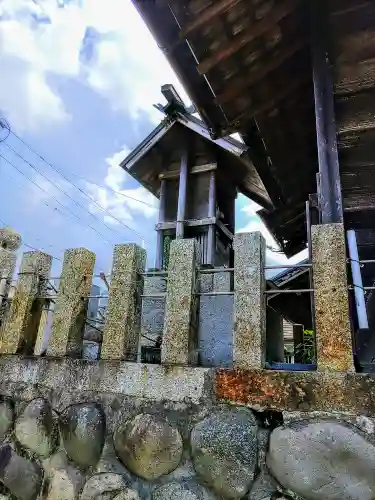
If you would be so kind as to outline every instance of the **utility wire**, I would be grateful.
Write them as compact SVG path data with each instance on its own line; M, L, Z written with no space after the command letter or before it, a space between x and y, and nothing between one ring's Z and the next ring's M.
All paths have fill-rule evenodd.
M40 249L28 244L29 243L23 242L22 241L22 245L26 247L36 251L40 251L42 252L44 251ZM0 223L5 227L10 227L10 225L6 223L6 222L1 219L0 218ZM61 261L61 259L55 256L51 255L53 259L60 261Z
M87 225L83 222L81 220L79 216L73 212L67 207L61 203L57 198L53 196L32 179L31 179L23 172L4 156L0 153L0 157L4 159L8 163L22 175L41 190L53 199L63 208L70 214L74 216L82 226L91 228L94 231L106 242L111 245L113 245L113 243L106 239L104 235L101 233L94 227L88 224ZM67 215L56 207L51 206L44 200L42 200L45 204L54 210L58 212L63 216Z
M76 174L72 172L68 174L77 178L85 181L91 184L104 189L112 192L119 195L123 196L123 197L140 203L151 208L156 208L155 206L142 200L137 199L109 187L92 181L82 176ZM70 182L72 182L64 176L64 172L60 169L53 165L19 136L14 132L10 129L10 133L20 141L31 151L35 154L43 161L53 169L65 178ZM79 189L76 185L77 189Z
M110 230L122 237L120 233L106 224L105 222L100 220L85 207L79 203L71 196L59 186L48 178L45 174L38 169L30 162L17 152L10 146L6 143L5 146L41 175L65 195L72 200L75 204L88 213L97 221L101 223ZM135 230L116 217L82 189L70 181L68 177L64 174L60 172L48 162L46 162L52 169L58 173L68 182L77 189L87 198L93 203L100 209L128 230L134 232L142 240L146 240L143 236Z
M122 235L117 231L109 226L103 221L100 220L85 207L79 203L71 196L65 191L57 184L50 179L41 171L30 162L17 152L11 147L7 144L4 145L13 152L17 156L21 159L40 175L43 177L60 191L72 201L76 205L82 209L86 212L96 221L104 225L108 229L115 233L122 238ZM102 210L115 220L124 226L128 229L134 232L142 239L145 239L135 230L134 230L115 217L92 198L79 188L77 188L89 199L93 202ZM75 188L76 186L69 181Z

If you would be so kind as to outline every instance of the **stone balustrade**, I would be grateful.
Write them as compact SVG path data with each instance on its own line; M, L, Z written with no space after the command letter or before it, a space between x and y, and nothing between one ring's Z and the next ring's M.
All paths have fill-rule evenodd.
M266 336L266 317L265 242L260 232L236 234L234 238L234 264L233 275L233 290L225 286L232 281L228 274L217 269L211 275L209 270L204 274L199 267L199 247L194 239L174 240L171 245L168 273L160 273L154 279L146 277L146 289L144 283L146 252L135 244L116 245L114 252L107 311L99 340L101 344L100 359L135 361L140 360L141 339L146 338L153 346L157 338L149 338L150 314L156 317L161 341L161 363L168 365L210 365L208 350L215 352L219 338L201 331L204 325L210 325L208 310L213 304L207 296L218 294L226 297L225 307L230 311L224 321L227 331L220 333L229 346L219 347L216 366L232 366L237 369L264 370L267 345L274 340ZM341 224L315 226L312 229L312 258L315 293L317 356L317 371L354 371L348 303L344 231ZM45 320L42 309L52 261L51 256L40 252L28 252L23 255L15 296L12 301L7 321L1 328L0 354L26 354L41 355ZM82 357L85 319L92 285L95 256L89 249L67 249L64 259L59 289L55 301L52 329L46 353L50 357ZM153 304L150 310L142 306L142 297L145 305ZM143 312L149 318L140 320ZM216 312L223 319L224 311ZM155 287L163 292L152 292Z

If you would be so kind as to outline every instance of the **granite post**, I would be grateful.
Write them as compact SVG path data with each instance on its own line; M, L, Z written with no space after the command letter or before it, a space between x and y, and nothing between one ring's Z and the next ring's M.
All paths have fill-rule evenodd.
M319 371L343 372L354 371L354 366L352 346L352 337L349 314L347 270L346 251L344 225L339 223L312 226L312 253L313 275L315 295L315 319L316 331L317 367Z
M163 364L178 365L197 364L197 320L198 302L196 294L197 281L197 266L200 260L198 242L194 239L182 239L173 241L171 245L167 289L161 358Z
M51 270L52 260L51 256L41 252L27 252L23 254L16 291L11 303L8 319L2 330L2 336L0 348L0 353L14 354L18 353L27 354L32 354L35 346L43 306L45 299L37 297L43 297L47 294L48 278Z
M240 233L235 235L234 240L234 319L233 342L233 363L236 368L251 369L263 369L265 364L266 348L266 298L264 293L266 285L265 274L265 259L266 247L265 240L259 231L252 233Z
M141 297L143 286L143 276L146 260L146 251L135 244L115 245L113 260L108 305L103 335L103 341L101 351L101 358L104 359L136 361L137 357L140 330L141 310Z
M19 235L9 228L1 228L0 231L0 328L4 321L7 309L7 300L13 275L14 274L17 258L16 252L21 244L21 239Z
M71 357L81 357L82 351L84 325L85 321L88 304L88 299L91 289L93 272L95 261L95 254L84 248L78 248L65 250L63 266L58 294L56 301L51 334L47 351L47 355L57 357L67 355Z

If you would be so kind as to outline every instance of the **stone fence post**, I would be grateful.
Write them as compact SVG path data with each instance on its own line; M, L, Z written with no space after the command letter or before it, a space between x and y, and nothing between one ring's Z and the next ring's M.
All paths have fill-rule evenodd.
M344 226L340 223L312 226L312 254L315 306L315 313L317 360L317 367L318 371L341 372L354 371L352 340L349 311L346 251Z
M17 258L16 252L21 244L21 236L9 228L1 228L0 231L0 328L3 323L8 309L7 305L7 301L13 275L15 270Z
M95 261L95 254L84 248L78 248L65 250L62 272L60 282L53 318L52 330L47 350L47 355L56 357L61 356L81 357L82 351L84 323L85 323L89 295L91 290L93 273Z
M135 244L116 245L114 251L108 305L103 335L101 354L101 359L136 361L137 357L141 318L141 297L143 286L143 273L145 269L146 257L146 251Z
M161 355L162 364L178 365L197 364L197 318L198 302L196 294L197 278L197 267L200 263L198 242L194 239L181 239L172 241L170 252L164 324Z
M32 354L35 346L44 299L38 297L46 296L47 288L47 281L51 271L52 260L51 256L41 252L25 252L23 256L17 283L17 288L11 303L8 319L2 329L2 335L0 347L0 353L14 354L18 353L27 354Z
M234 236L234 319L233 342L233 363L236 368L247 369L263 369L265 365L266 345L266 298L264 293L266 288L265 269L265 257L266 249L265 240L259 231L252 233L239 233Z

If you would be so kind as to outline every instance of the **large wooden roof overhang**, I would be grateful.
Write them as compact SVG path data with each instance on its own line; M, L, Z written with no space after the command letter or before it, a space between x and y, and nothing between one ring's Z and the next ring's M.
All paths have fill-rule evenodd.
M374 98L375 53L374 34L375 2L360 0L195 0L132 0L173 67L214 137L223 137L234 132L239 132L249 147L247 151L265 186L275 208L262 211L262 218L288 255L292 255L306 246L305 203L310 194L316 193L316 174L318 170L315 119L313 76L311 53L311 4L321 3L327 14L331 46L331 62L333 71L342 190L346 224L360 228L366 226L371 216L367 210L375 208L375 156L370 149L375 137Z

